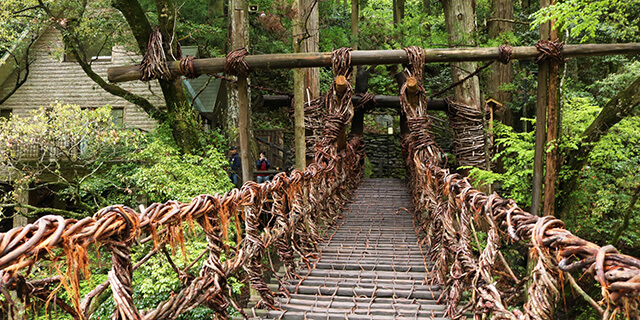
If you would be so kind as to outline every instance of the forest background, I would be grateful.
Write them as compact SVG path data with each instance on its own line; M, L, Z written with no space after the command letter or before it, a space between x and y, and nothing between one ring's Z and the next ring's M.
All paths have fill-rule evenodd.
M123 203L135 208L142 202L187 201L197 194L224 192L232 187L227 178L226 150L231 143L224 129L205 132L179 87L168 81L161 84L168 108L164 111L128 95L161 124L149 135L110 122L108 108L87 111L78 106L54 105L45 107L30 118L2 120L0 124L2 163L14 169L20 178L3 185L2 213L5 220L18 212L32 216L55 214L78 218L91 215L100 208L115 203ZM201 58L223 56L227 51L229 19L224 1L69 1L8 1L0 3L0 56L9 51L26 34L32 37L46 28L54 27L62 30L69 53L76 55L80 64L86 64L86 48L122 44L134 51L143 52L147 38L137 39L138 31L130 21L141 14L151 26L160 25L184 46L198 45ZM582 156L579 168L566 161L559 174L558 215L575 234L601 245L612 244L633 256L640 256L640 214L640 114L637 101L622 119L597 141L590 144L590 152ZM640 1L605 1L567 0L541 10L538 2L530 0L475 0L476 32L465 36L474 46L491 47L503 44L529 46L539 40L538 25L553 18L561 40L568 44L640 42ZM442 2L430 0L361 0L356 2L326 0L317 2L319 13L319 51L326 52L341 47L350 47L357 41L358 49L397 49L414 45L426 48L445 48L458 45L449 41ZM497 85L490 71L482 72L480 81L485 97L503 94L504 108L495 126L495 171L471 169L476 181L492 183L500 193L515 200L521 207L530 208L533 170L537 64L527 61L512 61L511 82ZM568 60L560 71L559 102L561 112L558 149L561 158L570 160L583 146L584 133L610 100L630 88L640 92L640 58L636 55L580 58ZM258 10L248 16L250 54L293 53L292 36L296 12L288 0L255 0ZM157 257L157 261L136 270L135 299L140 308L157 305L181 285L169 275L174 271ZM267 93L252 89L254 127L292 129L289 110L260 108L260 96ZM15 150L17 145L67 149L72 144L84 152L64 155L66 163L46 161L25 164ZM394 76L402 70L397 66L369 66L369 93L397 95L399 88ZM286 92L293 92L293 72L288 70L252 72L251 83ZM66 205L65 209L32 207L20 201L19 192L43 187L52 189ZM427 64L425 72L427 95L440 91L451 83L451 70L448 64ZM106 279L108 254L96 255L95 276L83 284L86 290ZM524 273L527 262L520 258L524 249L506 245L507 258L521 267L515 272ZM193 232L188 238L186 251L192 254L206 247L202 237ZM331 69L320 68L320 92L325 92L332 78ZM357 40L351 33L353 2L359 6ZM108 316L113 307L105 295L95 317ZM114 84L92 77L102 87L113 94L125 96ZM183 317L190 319L210 317L209 309L198 308ZM571 311L571 318L590 318L593 312L579 307ZM232 283L237 294L247 290L241 278ZM195 258L178 254L176 259L180 264ZM55 145L61 136L69 143L64 148ZM508 24L507 28L496 34L497 23ZM34 314L46 318L45 311L34 308ZM369 130L376 130L373 120L368 118ZM584 283L588 290L599 290L592 285ZM571 188L562 182L577 181ZM567 293L566 300L579 299ZM55 317L65 318L63 314L54 312Z

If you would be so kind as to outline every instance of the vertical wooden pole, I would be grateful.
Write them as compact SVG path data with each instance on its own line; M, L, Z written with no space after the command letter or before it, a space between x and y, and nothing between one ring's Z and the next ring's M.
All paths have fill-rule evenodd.
M409 133L409 130L407 118L405 113L401 111L400 112L400 135L403 136Z
M535 143L534 166L533 179L532 196L531 213L535 215L541 215L540 211L542 196L542 188L544 169L543 165L546 141L546 117L548 85L549 62L543 62L539 64L538 73L538 87L536 113ZM550 23L545 23L540 25L540 40L548 40L550 36ZM540 0L540 7L543 8L549 6L549 0Z
M250 152L251 150L249 140L249 102L248 81L246 77L239 76L237 84L238 98L238 121L240 153L243 183L248 181L253 180L252 171L253 166L251 166L250 159ZM234 20L236 33L234 35L234 49L245 47L246 44L245 39L244 16L245 10L238 8L234 8Z
M303 35L300 51L303 52L319 52L319 25L318 2L317 0L300 0L302 8L303 15L300 17L301 29L307 33ZM319 68L304 68L304 81L302 94L304 95L303 101L307 101L312 100L320 96L319 72ZM306 158L306 164L312 163L314 161L313 156ZM305 137L313 134L308 132L305 127Z
M339 75L335 78L336 88L336 96L335 94L336 102L335 100L336 105L341 105L345 94L348 87L348 82L345 76ZM347 144L347 140L346 125L343 125L342 127L336 143L337 145L337 150L340 151L345 149Z
M546 120L546 108L547 102L548 84L547 80L549 72L549 64L547 61L538 64L538 85L536 109L535 142L534 165L532 195L531 214L536 215L541 215L542 186L544 169L543 165L545 148ZM527 274L532 274L537 260L533 249L529 251L527 266ZM548 40L550 35L550 23L544 23L540 25L540 40ZM550 0L540 0L540 7L543 8L549 6ZM527 287L531 286L533 279L531 277L527 283ZM529 292L525 291L527 295L524 300L529 300Z
M547 137L546 135L547 146L545 179L544 196L544 215L548 215L555 216L555 188L558 172L558 161L557 163L558 151L557 135L558 127L558 112L557 108L558 102L558 81L559 63L552 61L550 65L548 96L547 119ZM557 30L553 30L553 21L551 21L550 40L554 41L558 39Z
M355 111L351 123L351 133L360 135L364 133L364 120L365 112L364 107L360 109ZM355 78L355 93L366 93L368 90L368 84L369 74L368 70L364 69L360 69Z
M306 147L305 134L304 113L305 91L305 85L304 81L305 73L303 69L297 68L293 70L294 74L294 128L295 150L295 168L303 172L306 166ZM293 0L293 9L296 15L293 25L293 45L294 53L298 53L301 52L301 40L303 32L303 13L300 0Z
M351 129L350 133L360 135L364 133L364 119L365 111L362 109L358 109L360 110L355 111L352 120Z

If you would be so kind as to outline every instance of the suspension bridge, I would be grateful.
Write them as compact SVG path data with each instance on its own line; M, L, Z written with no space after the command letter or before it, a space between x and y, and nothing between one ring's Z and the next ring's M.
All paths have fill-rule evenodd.
M409 182L394 180L362 180L364 157L362 137L355 135L341 146L340 140L354 112L349 81L333 82L323 102L327 111L323 135L316 145L315 161L304 170L277 174L272 181L260 184L250 182L223 195L199 195L188 203L170 201L139 208L139 212L119 204L104 208L93 216L79 220L47 215L31 224L0 234L0 290L3 314L12 319L20 316L20 309L36 299L54 303L75 319L89 319L95 309L96 298L109 289L115 306L111 319L174 319L200 305L212 309L218 319L226 319L233 308L244 318L299 319L408 319L483 318L489 315L496 319L554 319L556 305L561 296L562 278L572 271L587 272L601 285L601 303L596 305L605 320L620 314L637 319L640 284L640 260L620 253L611 246L602 247L573 235L560 220L550 216L540 217L525 212L514 201L476 190L466 178L448 169L446 157L431 135L426 92L422 86L422 71L426 60L424 49L413 47L402 50L407 80L400 90L400 101L410 129L403 142ZM133 271L169 244L181 244L184 224L197 224L206 236L208 246L201 256L204 262L197 273L185 269L174 268L182 286L165 301L147 309L139 307L133 297ZM510 270L498 249L505 240L530 245L529 256L532 266L526 291L529 297L523 306L514 305L495 280ZM112 253L108 280L81 297L79 284L88 274L88 250L93 246L103 246ZM254 305L245 308L236 302L227 279L244 274L255 294ZM351 74L350 50L340 49L330 54L335 77L349 79ZM57 272L39 280L30 275L42 259L57 264ZM131 260L131 247L148 242L155 246L139 261ZM283 267L276 271L269 252L276 254ZM482 226L486 237L480 242L475 225ZM59 283L66 289L68 299L59 298ZM236 246L228 245L228 237L237 237ZM237 234L228 233L233 224ZM168 254L167 263L174 265Z

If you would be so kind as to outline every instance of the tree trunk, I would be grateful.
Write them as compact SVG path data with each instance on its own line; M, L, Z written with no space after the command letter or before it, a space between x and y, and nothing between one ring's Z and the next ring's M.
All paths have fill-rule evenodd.
M453 46L475 46L476 19L474 1L462 0L442 0L443 4L447 31L449 35L449 44ZM477 141L480 135L485 140L484 132L480 129L469 130L459 118L451 118L450 121L460 124L453 128L455 138L459 143L452 148L460 165L480 165L480 161L484 164L480 166L485 170L485 163L484 146L480 143L471 145L461 142L470 140ZM474 110L482 110L483 104L480 93L479 80L476 75L454 87L454 101L458 104ZM477 62L453 62L451 66L452 82L457 83L476 70ZM472 152L468 152L469 147L475 148Z
M535 215L541 215L540 211L542 196L544 169L543 165L544 159L546 127L546 113L548 98L548 86L549 62L543 62L539 64L538 73L538 89L536 110L536 122L534 164L531 209L531 213ZM540 40L548 40L550 36L550 23L545 23L540 25ZM541 9L549 5L549 0L540 0Z
M304 25L305 33L305 38L302 43L302 48L301 52L319 52L319 24L318 1L314 0L301 0L304 12L304 18L306 21L306 25ZM310 95L309 99L312 100L320 96L319 72L319 68L304 68L305 86L309 91Z
M431 0L423 0L423 9L425 14L430 15L431 13Z
M476 23L475 8L472 1L462 0L443 0L447 31L449 35L449 43L453 46L476 46L474 37L476 30ZM455 101L479 110L482 106L480 94L479 80L476 75L454 88L454 97ZM456 62L451 64L452 81L455 83L461 80L467 76L477 68L477 62Z
M563 196L559 204L558 212L560 213L559 218L561 219L567 215L568 205L572 193L576 190L579 177L579 171L583 168L587 161L590 153L595 147L602 137L608 133L609 129L618 123L632 112L640 103L640 78L637 78L634 82L610 100L591 124L581 135L582 139L577 148L569 151L566 156L565 164L572 173L568 179L562 183Z
M508 64L496 63L492 64L490 78L488 84L488 91L487 95L503 104L503 107L495 112L495 119L509 126L513 126L513 115L510 109L507 105L511 100L511 93L506 91L502 90L503 86L512 82L513 76L513 68L510 61ZM492 20L488 24L488 32L489 38L495 39L505 34L513 31L513 24L505 20L514 20L513 4L513 0L493 0L492 7ZM508 45L510 43L503 43Z
M154 118L168 124L172 130L173 138L184 153L193 153L201 148L198 138L199 132L199 118L189 103L182 87L182 81L180 76L173 80L158 80L162 90L167 109L167 113L159 112L157 108L152 106L145 100L141 98L137 99L135 103L142 106L144 110ZM131 29L139 48L143 54L146 52L149 36L152 30L143 9L137 1L114 0L113 5L123 14ZM174 26L176 10L172 0L157 0L156 5L158 16L158 21L163 38L163 48L167 57L178 59L177 50L177 39L175 39ZM116 94L117 88L112 88L111 93ZM104 89L108 84L101 85Z
M393 10L394 26L398 26L402 21L404 17L405 13L405 0L393 0Z
M358 35L359 29L358 31L359 13L359 7L358 0L351 0L351 46L353 50L357 50L358 48Z
M558 81L559 63L550 61L549 85L547 113L547 138L546 136L547 145L544 200L544 204L543 215L555 216L555 204L556 202L555 189L558 173L558 145L557 136L559 119L558 102ZM556 30L551 29L550 40L553 41L558 39Z
M237 78L237 83L227 82L227 114L226 125L227 133L232 139L237 137L239 144L239 151L241 163L243 183L253 179L253 159L254 149L252 129L250 118L251 113L250 108L250 94L247 77L239 76L231 76ZM235 50L248 47L248 22L247 18L248 4L247 0L229 0L228 12L230 28L229 29L229 52Z

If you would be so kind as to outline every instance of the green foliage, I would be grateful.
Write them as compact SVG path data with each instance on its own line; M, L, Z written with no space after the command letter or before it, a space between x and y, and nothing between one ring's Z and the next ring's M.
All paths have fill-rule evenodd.
M595 98L598 105L603 106L612 98L636 79L640 77L640 61L628 61L622 60L620 69L615 73L610 74L604 79L595 81L593 84L587 87L591 91Z
M27 15L19 15L13 12L15 12L36 2L34 1L5 0L0 2L0 58L13 46L16 45L18 40L27 29L27 27L35 20Z
M622 216L630 201L631 196L630 191L637 186L640 176L640 115L628 116L615 126L610 128L610 132L599 141L589 156L587 166L577 173L567 172L561 172L561 179L566 179L568 174L580 174L580 187L571 195L564 196L572 200L570 206L571 215L567 216L565 220L571 230L575 231L579 235L588 235L589 240L604 244L608 243L622 221ZM601 108L586 98L569 99L565 107L565 116L563 120L563 126L566 138L560 148L567 149L576 148L580 134L598 114ZM637 215L633 215L630 224L630 230L635 231L623 233L622 240L625 245L634 246L640 239L637 229L640 225L640 220ZM605 83L616 82L612 80Z
M640 1L636 0L624 1L626 0L599 0L595 1L585 0L567 0L542 9L532 15L534 19L532 23L532 28L544 23L555 19L558 27L562 30L566 29L570 30L570 35L575 38L581 38L581 42L587 41L596 37L597 33L602 32L603 29L610 29L618 35L617 39L624 41L630 40L638 37L640 31L638 22L640 22L637 13L640 7Z
M214 131L209 133L212 137L202 154L181 154L171 135L169 128L161 124L154 133L146 137L145 145L138 152L131 154L128 162L116 167L112 171L129 189L153 202L163 202L172 199L185 202L200 194L212 194L224 192L230 189L232 185L226 172L229 163L221 150L225 150L224 141L220 134Z
M514 199L521 207L529 207L531 202L530 194L533 171L534 147L535 139L534 132L526 132L520 133L516 132L510 127L496 122L495 127L496 138L495 143L498 151L495 155L493 160L502 162L505 169L505 173L501 173L490 172L477 168L471 168L470 175L476 183L499 183L499 193L505 197Z
M104 197L94 189L96 182L111 186L112 182L105 181L100 176L100 171L135 148L140 139L139 132L116 127L112 121L111 110L109 106L93 109L82 109L76 105L67 105L57 104L33 110L27 117L13 116L10 120L0 119L0 160L0 166L9 177L14 192L3 199L4 204L20 203L18 195L31 189L48 188L57 193L60 198L68 203L66 210L68 216L83 217L94 212L100 207L106 205Z

